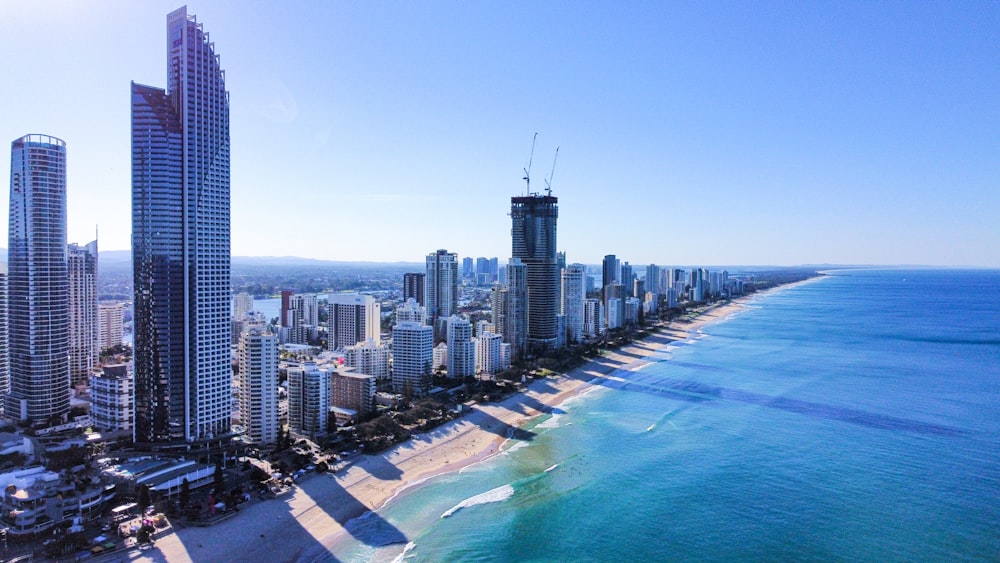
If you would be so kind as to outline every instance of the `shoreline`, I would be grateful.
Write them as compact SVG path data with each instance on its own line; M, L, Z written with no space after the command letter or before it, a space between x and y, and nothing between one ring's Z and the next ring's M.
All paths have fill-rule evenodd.
M618 370L636 371L655 361L654 353L671 350L696 337L705 326L725 320L746 308L746 304L757 297L824 278L819 276L772 288L705 309L689 322L677 321L653 329L645 337L590 359L567 373L534 380L525 389L497 403L477 404L464 416L377 454L363 454L352 464L338 473L310 474L297 484L292 495L281 499L255 502L237 517L208 528L182 528L160 539L153 550L129 554L130 560L161 561L232 560L264 559L278 561L321 560L357 532L354 528L363 519L373 519L381 534L388 534L384 543L405 543L407 538L377 514L380 509L427 481L491 459L502 452L502 444L516 437L526 423L601 385L594 380L611 377Z

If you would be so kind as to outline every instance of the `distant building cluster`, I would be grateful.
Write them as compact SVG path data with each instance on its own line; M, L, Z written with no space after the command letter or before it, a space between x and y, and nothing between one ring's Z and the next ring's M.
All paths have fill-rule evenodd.
M609 253L599 267L570 262L557 245L558 198L549 191L510 197L511 253L503 263L496 257L461 257L443 248L427 252L422 271L404 273L394 296L349 291L322 295L282 290L277 318L265 318L248 292L233 293L230 268L230 147L229 94L220 58L203 27L182 8L167 15L168 75L166 88L131 83L131 126L133 303L101 301L97 292L99 269L97 241L82 245L66 243L66 142L53 136L29 133L11 143L9 259L0 276L0 403L4 417L35 427L68 422L72 406L88 408L92 425L102 431L128 434L139 445L188 444L236 436L250 444L276 444L286 426L297 434L315 436L368 417L381 406L380 392L415 398L432 392L435 377L494 379L515 366L568 346L598 341L612 331L642 324L644 317L679 305L743 293L743 282L726 272L633 265ZM125 355L125 315L132 319L133 353Z

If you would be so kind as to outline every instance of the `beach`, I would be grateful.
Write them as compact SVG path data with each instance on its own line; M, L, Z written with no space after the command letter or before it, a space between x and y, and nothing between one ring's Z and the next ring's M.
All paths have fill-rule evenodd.
M210 527L181 528L161 538L152 549L131 552L130 561L245 561L253 559L276 561L316 560L350 535L349 522L360 517L379 519L378 510L395 496L433 477L462 469L497 454L503 442L513 436L524 423L595 387L595 378L613 377L616 370L637 370L652 361L649 356L660 351L669 350L672 344L692 338L700 328L738 312L743 306L738 300L709 308L690 321L675 321L669 325L655 329L646 337L588 360L568 374L535 379L524 391L497 403L477 404L464 416L377 454L356 456L353 464L335 474L311 474L299 481L292 494L275 500L255 501L234 517ZM388 535L387 542L407 540L400 532L395 538L390 524L384 523Z

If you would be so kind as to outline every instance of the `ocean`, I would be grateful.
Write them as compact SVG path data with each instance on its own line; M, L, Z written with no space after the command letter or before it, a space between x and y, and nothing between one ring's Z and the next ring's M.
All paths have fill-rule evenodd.
M852 270L831 272L820 280L753 297L744 310L705 328L682 345L636 372L617 372L627 383L597 387L528 424L530 440L508 440L504 453L462 471L434 478L399 495L373 516L349 522L350 540L336 547L332 557L346 561L604 561L755 560L1000 561L1000 272L976 270Z

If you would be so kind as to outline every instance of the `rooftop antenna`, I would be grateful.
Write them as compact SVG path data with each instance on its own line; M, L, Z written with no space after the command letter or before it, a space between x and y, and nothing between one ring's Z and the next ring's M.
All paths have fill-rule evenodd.
M533 137L532 144L531 152L529 158L529 162L526 168L523 169L525 174L523 178L526 182L526 187L527 195L531 195L530 186L530 171L533 159L533 154L535 146L535 142L537 138L537 132L535 132Z
M550 173L549 178L544 180L546 187L546 196L551 196L551 182L554 175L554 172L559 151L559 147L557 146L553 162L552 169Z

